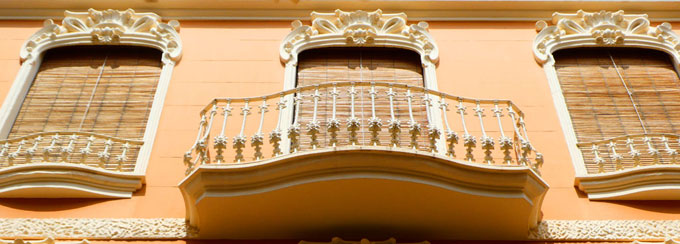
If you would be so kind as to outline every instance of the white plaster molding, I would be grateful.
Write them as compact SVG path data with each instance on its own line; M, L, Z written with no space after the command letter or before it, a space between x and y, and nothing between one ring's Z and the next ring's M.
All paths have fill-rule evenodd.
M134 171L126 174L133 175L140 179L143 183L151 151L157 130L164 101L175 64L180 60L182 52L182 44L178 33L180 24L176 21L162 22L160 17L153 13L136 13L132 8L124 11L110 10L99 11L91 9L86 12L75 12L65 11L63 20L61 25L56 24L51 20L45 20L43 28L36 32L25 42L20 51L20 57L23 62L14 82L7 95L0 112L0 138L6 139L23 101L39 68L45 51L55 47L86 45L118 45L141 46L161 50L163 64L143 139L144 143L140 149ZM44 184L51 184L56 182L45 181Z
M677 238L680 234L680 220L544 220L539 224L538 228L532 230L529 234L529 239L535 240L566 241L633 241L637 240L654 241L662 241L671 238Z
M152 218L148 219L136 218L122 219L102 218L95 219L85 218L40 219L34 218L5 218L0 220L0 237L5 238L37 238L49 236L56 239L121 239L183 239L188 238L193 231L185 224L185 220L181 218Z
M402 48L414 51L420 54L423 65L436 64L439 57L438 47L427 30L428 25L425 21L417 24L407 25L407 17L405 13L391 14L384 14L379 10L368 12L360 10L352 12L337 10L333 13L325 13L311 12L311 18L312 26L304 25L299 20L292 23L292 30L284 39L280 47L280 57L283 63L296 63L298 54L305 50L324 47L343 46L356 46L360 47L369 46Z
M298 204L320 201L316 198L326 193L317 190L337 187L344 182L375 181L390 182L379 187L416 187L425 192L437 188L442 197L456 198L456 202L438 201L441 205L430 205L435 208L469 209L476 219L473 224L460 215L452 217L441 211L432 212L428 209L402 209L419 218L403 219L399 223L408 222L412 228L399 230L400 235L409 236L408 230L418 229L420 223L442 223L430 230L427 236L440 239L463 238L480 238L490 231L495 231L496 237L521 238L540 221L540 208L548 186L534 171L527 167L509 167L481 164L448 158L439 154L389 147L371 146L351 147L326 148L286 155L266 160L237 164L202 164L178 185L184 197L188 223L200 230L198 237L203 238L249 239L254 237L268 239L293 238L305 238L296 233L305 233L306 217L284 220L251 207L250 196L265 202L277 202L282 205L294 204L278 197L280 192L295 189L305 194L303 202L297 195L285 197ZM374 196L370 199L384 199L379 203L369 200L345 204L346 208L338 208L336 213L351 214L353 208L369 209L375 206L394 207L391 203L383 203L390 196L378 197ZM382 218L379 212L376 216L370 216L377 228L395 230L394 218ZM473 208L478 204L500 204L523 206L510 211L502 208L491 209ZM254 213L261 217L255 221L228 221L240 215ZM316 216L328 214L312 207L299 214ZM277 218L274 224L269 224L267 230L254 228L269 218ZM218 210L226 205L240 210L233 212ZM362 215L356 217L357 224L367 224L360 221L368 217ZM325 224L318 224L315 228L331 228ZM334 198L342 198L340 191L336 191ZM365 190L351 188L352 194ZM460 232L449 232L450 228L457 228ZM480 227L494 225L493 230ZM371 188L370 192L386 192ZM327 186L318 189L318 183ZM497 218L505 215L513 218Z
M179 22L173 21L166 23L161 22L161 17L153 13L136 13L132 8L124 11L110 10L98 11L90 8L87 12L77 12L65 11L61 25L55 24L53 20L49 19L44 22L44 27L30 37L21 48L20 56L22 61L26 61L39 57L41 53L48 49L62 46L81 45L127 45L151 47L162 51L164 62L175 62L180 59L182 46L178 32L179 28Z
M672 31L670 23L663 23L655 27L651 27L647 15L631 14L625 14L622 10L615 12L603 11L591 13L580 10L574 14L554 13L552 20L553 25L549 26L545 21L538 21L535 26L539 32L533 44L534 55L537 61L542 64L548 61L554 51L567 48L584 47L618 47L622 46L648 48L664 51L670 54L677 63L679 59L680 37Z
M576 183L579 189L588 194L589 199L598 200L676 200L680 199L680 166L676 165L654 165L650 166L632 168L619 171L581 176L576 176Z
M84 239L80 241L58 241L60 242L55 241L53 237L47 237L47 238L40 240L34 240L26 241L22 239L6 240L4 240L0 239L0 244L87 244L91 243L88 240Z
M664 23L652 28L646 14L626 14L622 11L613 12L603 11L591 13L580 10L575 14L554 13L551 27L544 21L538 21L536 25L538 33L533 44L533 50L536 61L543 66L550 88L554 103L572 160L576 177L575 183L580 189L585 191L591 199L667 199L669 187L653 177L642 181L637 177L630 177L630 172L638 172L638 170L626 170L606 176L597 176L593 174L588 174L581 152L577 146L576 135L554 65L555 61L552 55L555 51L562 49L585 47L625 47L646 48L663 51L669 54L677 70L680 62L680 37L671 30L670 24ZM597 189L598 193L591 196L590 190ZM624 178L615 179L620 176ZM625 187L634 187L629 189Z
M131 197L132 193L142 187L142 176L116 172L82 165L71 165L63 163L36 163L34 164L26 164L0 169L0 197L7 198L33 198L37 197L44 198L127 198Z

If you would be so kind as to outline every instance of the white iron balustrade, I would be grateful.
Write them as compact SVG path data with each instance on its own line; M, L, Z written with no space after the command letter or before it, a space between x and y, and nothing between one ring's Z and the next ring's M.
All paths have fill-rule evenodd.
M200 165L209 164L239 163L262 160L288 154L339 147L374 148L388 150L397 150L436 154L458 160L501 166L529 167L537 172L543 161L542 155L532 146L526 133L523 113L509 100L483 100L460 97L403 84L374 82L340 82L301 87L267 96L247 98L216 99L201 112L197 139L185 154L184 161L187 166L187 174ZM239 123L231 123L232 109L241 109ZM257 116L249 116L252 104L260 104ZM227 135L234 135L232 150L228 150ZM267 105L276 102L276 113L268 113ZM467 123L466 116L474 117L479 123ZM400 118L407 121L408 129L403 130ZM467 107L473 107L474 114L470 116L466 112ZM221 122L221 127L213 128L214 120ZM264 134L269 131L268 143L264 141ZM252 140L249 146L245 141L249 134ZM451 103L456 104L456 110L448 109ZM459 144L458 134L462 134L463 144ZM293 118L292 122L284 122L282 118ZM493 116L487 116L484 111L491 111ZM218 114L216 108L222 108L223 112Z
M577 144L582 153L588 173L594 174L599 173L613 172L632 168L659 165L678 165L678 150L680 150L680 136L672 134L637 134L633 135L628 135L590 142Z
M84 132L65 132L42 132L0 141L0 168L29 164L50 163L78 164L121 172L134 172L138 152L144 142L140 140L131 140Z

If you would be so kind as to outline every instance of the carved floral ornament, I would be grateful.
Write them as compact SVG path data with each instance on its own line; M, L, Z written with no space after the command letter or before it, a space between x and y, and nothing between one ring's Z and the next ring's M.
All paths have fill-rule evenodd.
M20 55L22 61L31 60L38 57L40 53L50 48L73 45L129 45L150 47L163 51L163 62L177 62L181 56L181 41L178 33L179 29L179 22L173 20L167 23L163 23L158 15L151 13L136 13L132 8L124 11L110 10L98 11L90 8L87 12L77 12L65 11L65 17L59 26L52 20L45 20L43 28L31 36L24 44L21 50Z
M407 25L407 18L405 13L389 14L384 14L379 9L372 12L360 11L348 12L337 10L333 13L325 13L311 12L311 26L302 24L299 20L292 22L292 30L283 41L280 48L280 58L285 63L296 63L298 54L304 50L322 47L336 47L347 46L358 47L369 46L392 47L413 50L421 55L423 64L435 64L438 60L438 49L436 44L427 29L428 25L425 21L417 24Z
M538 33L533 45L534 55L537 61L542 64L547 62L551 53L559 49L575 47L604 46L618 47L623 46L650 48L664 51L672 55L678 62L680 47L680 37L672 31L670 23L663 23L655 27L651 27L647 15L626 14L621 10L616 12L604 11L591 13L580 10L574 14L553 13L552 26L550 26L544 21L537 21L536 26Z

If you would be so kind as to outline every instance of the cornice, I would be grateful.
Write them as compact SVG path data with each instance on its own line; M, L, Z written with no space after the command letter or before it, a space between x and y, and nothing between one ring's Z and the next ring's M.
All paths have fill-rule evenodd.
M530 1L428 0L424 1L412 0L379 0L375 1L335 0L326 1L292 0L280 1L274 0L252 1L233 0L217 1L202 0L188 1L159 1L111 0L97 1L75 0L71 1L63 0L46 1L36 0L4 1L0 3L0 19L29 19L40 20L48 18L63 18L61 11L65 9L85 11L89 8L102 9L124 9L131 8L141 11L152 11L168 19L187 20L254 20L258 21L277 20L309 20L308 13L312 11L330 12L339 7L349 10L357 10L382 9L386 12L404 12L414 21L532 21L543 20L553 12L574 12L581 8L592 11L601 9L616 10L620 9L630 13L647 13L652 21L680 21L679 5L667 0L655 1L614 1L600 0L570 1L542 0Z

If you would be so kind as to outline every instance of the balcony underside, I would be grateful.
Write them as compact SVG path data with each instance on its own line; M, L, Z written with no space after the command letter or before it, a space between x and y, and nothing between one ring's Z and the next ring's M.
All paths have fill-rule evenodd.
M576 184L580 190L588 194L588 198L596 200L680 200L680 165L655 165L651 166L645 166L618 171L585 176L576 176Z
M454 160L434 154L380 147L346 147L302 152L251 163L202 165L192 172L179 186L184 196L190 224L199 228L199 238L247 239L252 238L277 239L326 239L336 236L354 238L451 239L525 239L530 228L539 222L541 201L549 186L528 167L514 167L492 166Z
M0 169L0 198L130 198L133 192L141 188L143 183L143 176L116 172L77 164L57 163L32 163Z

